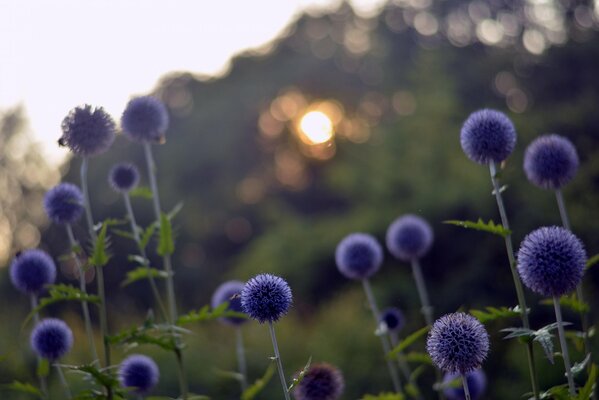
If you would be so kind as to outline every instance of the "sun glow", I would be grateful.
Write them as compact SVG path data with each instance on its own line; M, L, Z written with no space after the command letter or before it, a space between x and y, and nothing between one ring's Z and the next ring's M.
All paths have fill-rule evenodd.
M299 125L300 138L307 144L312 145L316 145L325 143L331 140L334 135L333 123L329 117L324 113L320 111L310 111L301 118Z

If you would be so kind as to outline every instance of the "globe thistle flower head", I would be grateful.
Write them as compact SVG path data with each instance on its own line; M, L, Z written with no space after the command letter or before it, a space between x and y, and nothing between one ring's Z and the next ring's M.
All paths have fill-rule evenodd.
M139 172L137 168L134 164L128 163L121 163L113 166L109 174L109 182L113 189L117 192L126 193L136 187L139 181Z
M44 197L44 208L51 221L58 224L68 224L76 222L81 216L84 210L84 201L82 193L78 187L70 183L61 183L48 191Z
M169 124L169 116L164 103L157 98L152 96L144 96L134 98L128 103L121 119L121 125L125 134L135 141L147 142L145 141L162 143L164 140L164 136Z
M48 318L40 321L34 328L30 337L30 344L35 353L42 357L51 361L55 361L61 358L70 351L73 343L73 335L71 330L65 322L59 319L53 318Z
M514 148L516 143L516 130L510 119L504 114L496 110L484 109L475 112L470 115L464 123L461 130L460 139L462 148L468 158L480 164L488 164L492 161L496 163L502 162L510 155Z
M89 104L72 109L64 119L61 126L63 134L59 141L59 145L68 147L74 154L85 157L90 156L94 156L104 152L109 148L114 140L116 131L116 126L114 121L110 115L101 107L93 107Z
M477 369L466 374L467 383L472 400L477 400L481 398L486 388L487 381L485 373L481 369ZM458 387L449 387L444 389L443 393L448 400L465 400L465 394L462 384ZM448 383L460 377L460 374L456 373L446 373L443 379L443 383Z
M228 302L228 310L239 312L243 312L241 301L241 293L244 286L243 282L235 280L231 280L223 283L217 288L212 297L211 302L212 308L216 308L224 302ZM231 325L241 325L248 320L244 318L232 317L224 317L219 319L224 323Z
M423 257L431 247L433 240L433 231L427 221L420 217L415 215L409 214L398 218L389 226L386 236L386 241L387 247L393 256L402 261L409 261Z
M292 302L292 293L290 288L285 280L277 276L269 274L259 274L246 282L241 293L241 303L243 311L253 319L257 320L261 323L267 322L275 322L281 318L288 310Z
M118 377L122 387L133 389L136 394L144 394L148 392L158 383L159 377L159 370L157 365L151 358L144 355L135 354L129 356L121 362L118 372Z
M56 267L54 262L50 256L44 251L36 249L30 249L17 254L10 265L10 273L11 281L16 288L23 293L28 294L37 294L41 292L45 285L54 283L56 276Z
M428 335L426 347L427 351L435 365L444 372L464 374L479 368L489 352L489 339L488 334L483 325L475 317L459 312L446 315L435 321Z
M341 274L350 279L360 280L368 278L378 271L383 261L383 253L382 248L378 241L371 235L363 233L352 233L344 238L338 245L336 249L335 256L337 267Z
M336 400L342 395L345 385L342 373L334 366L324 363L311 365L299 384L295 388L293 393L296 400Z
M554 134L544 135L534 140L526 149L524 159L524 170L529 181L540 188L554 190L559 189L573 179L577 171L579 164L579 160L577 152L574 146L567 138Z
M403 313L398 308L394 307L389 307L381 312L380 318L381 322L384 322L387 328L391 332L399 332L405 325L405 318Z
M560 296L572 292L581 281L587 259L583 244L575 235L565 228L554 226L550 227L542 227L528 234L522 242L517 255L517 269L524 284L535 293L545 296Z

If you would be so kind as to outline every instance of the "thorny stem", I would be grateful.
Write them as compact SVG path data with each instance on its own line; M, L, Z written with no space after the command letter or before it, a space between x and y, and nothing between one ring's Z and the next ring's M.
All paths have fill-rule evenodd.
M46 377L39 375L40 387L42 393L44 398L48 398L47 384ZM38 301L37 296L34 292L30 296L31 307L32 311L36 309L38 305ZM39 322L39 313L35 312L33 316L34 322L37 325ZM41 356L37 354L37 362L38 366L41 364L42 360Z
M462 374L462 382L465 396L465 400L471 400L471 397L467 380L466 374Z
M277 364L278 371L280 379L284 394L285 400L290 400L290 397L283 368L281 359L276 338L274 327L272 322L269 322L269 328L276 360Z
M528 317L528 310L522 285L516 269L516 263L512 244L511 233L505 236L505 245L515 287L520 310L522 323L524 328L530 329L530 325ZM489 161L490 174L495 196L501 219L503 228L509 230L509 223L497 177L496 167L494 161ZM534 361L534 355L532 341L527 341L527 356L531 382L534 398L535 400L539 400L539 391L538 387L536 369Z
M243 340L243 336L242 332L241 327L236 327L236 351L237 355L239 372L241 376L241 382L240 380L242 392L246 391L248 383L247 380L247 366L245 356L245 350Z
M557 325L561 349L565 369L568 382L569 392L571 396L575 396L576 392L572 373L570 364L569 353L565 336L561 311L561 309L558 297L554 296L553 299Z
M397 370L394 363L386 357L391 350L390 346L389 339L386 335L380 335L382 345L387 364L391 377L394 388L394 390L398 393L404 394L401 385L401 384ZM363 287L372 313L375 320L376 327L380 322L380 313L378 308L368 279L362 279Z

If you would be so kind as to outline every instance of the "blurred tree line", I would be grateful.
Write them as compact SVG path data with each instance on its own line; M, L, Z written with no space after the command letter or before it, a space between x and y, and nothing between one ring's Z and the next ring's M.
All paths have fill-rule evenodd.
M579 151L581 166L576 178L564 190L573 228L586 245L590 256L599 252L599 244L594 226L598 220L599 182L599 37L596 11L589 2L450 2L410 1L386 6L376 17L359 16L346 3L330 14L303 14L277 39L262 48L235 57L225 75L214 78L198 77L183 71L164 76L154 91L168 105L172 122L164 145L154 146L162 201L166 208L184 204L176 220L175 278L180 310L196 309L208 303L215 288L225 279L247 279L259 272L271 272L285 277L294 291L294 310L278 326L283 359L288 375L301 368L309 357L338 365L346 375L348 400L391 388L361 288L338 274L334 261L335 246L348 232L370 232L382 241L388 224L402 213L416 213L428 219L435 230L435 244L422 263L437 316L459 309L515 305L516 301L502 241L489 235L442 224L445 219L498 219L487 168L468 161L458 144L461 124L471 111L485 107L500 109L512 117L518 131L518 146L501 173L516 248L526 233L539 226L560 223L553 194L529 185L521 169L524 147L540 134L556 132L571 139ZM214 323L196 328L189 339L188 362L193 391L221 399L236 398L238 386L216 371L235 368L232 332ZM106 271L113 332L143 318L152 297L144 282L120 290L119 286L131 266L126 257L135 248L125 239L113 235L111 248L115 256ZM499 329L510 326L508 322L489 325L493 347L485 369L489 377L488 399L513 399L528 391L524 358L516 344L502 341ZM145 170L142 147L119 136L110 152L92 160L90 173L92 206L97 220L126 214L120 197L109 188L106 175L115 162L129 160ZM387 254L384 266L372 281L380 306L399 306L408 315L406 334L424 325L408 265L400 265ZM27 354L25 335L19 332L20 320L28 304L10 287L6 273L0 278L2 309L6 330L0 337L4 350L21 334L21 348L9 353L0 365L3 380L32 373L33 357ZM297 126L303 113L317 109L331 117L336 133L333 139L317 145L306 140ZM269 345L265 327L250 323L246 331L251 379L259 377L268 363ZM42 235L42 245L56 257L68 251L65 236L60 227L48 227ZM144 349L162 361L162 390L176 392L173 360L150 348ZM551 366L538 349L537 358L542 388L561 382L560 368ZM533 327L540 327L551 321L551 307L536 304L540 300L528 292ZM140 225L152 223L151 201L140 197L133 200ZM51 310L62 314L81 330L76 306L65 305ZM79 184L79 159L71 159L63 180ZM597 271L590 270L585 280L585 292L594 294L599 283ZM22 193L34 213L40 210L39 198ZM279 390L273 382L260 398L276 398ZM425 385L433 382L432 370L420 379ZM598 301L589 295L596 320ZM83 223L75 232L85 238ZM576 324L579 319L574 314L565 316ZM551 5L539 12L537 4ZM78 355L86 350L80 340Z

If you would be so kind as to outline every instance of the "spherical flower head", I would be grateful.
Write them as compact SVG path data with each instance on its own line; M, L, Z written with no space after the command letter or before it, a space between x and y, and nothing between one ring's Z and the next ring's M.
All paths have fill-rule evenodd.
M137 168L134 164L128 163L121 163L113 166L109 174L109 182L113 189L117 192L126 193L136 187L139 181L139 172Z
M467 383L472 400L477 400L481 398L486 388L486 384L487 382L485 373L481 369L477 369L466 374ZM465 394L462 383L459 387L451 387L445 388L443 392L447 400L465 400ZM443 383L449 383L460 377L460 375L456 373L446 373L443 379Z
M292 293L290 288L285 280L277 276L269 274L259 274L246 282L241 293L241 302L243 311L253 319L257 320L261 323L267 322L275 322L282 316L286 314L292 302Z
M524 284L535 293L545 296L560 296L572 292L581 281L587 259L583 244L575 235L565 228L553 226L554 227L542 227L528 234L522 242L517 255L518 271Z
M135 354L129 356L121 362L118 372L118 376L122 387L129 388L133 388L135 393L140 394L144 394L148 392L157 384L159 377L159 370L157 365L151 358L144 355Z
M156 98L151 96L143 96L131 99L126 107L121 119L121 125L125 133L132 139L138 141L163 142L165 133L169 124L169 116L166 108L163 102Z
M510 119L504 114L496 110L484 109L472 113L465 122L461 130L460 140L462 148L468 158L480 164L488 164L492 161L496 163L502 162L510 155L514 148L516 143L516 130Z
M62 128L63 134L58 144L66 146L75 154L83 157L92 156L105 152L111 145L114 140L116 129L115 123L110 115L101 107L93 107L89 104L72 109L62 122Z
M342 395L345 385L342 373L334 366L324 363L311 365L299 384L295 388L293 393L296 400L336 400Z
M579 164L579 160L577 152L574 146L567 138L554 134L542 136L536 139L527 147L524 158L524 170L529 181L540 188L554 190L559 189L570 181L576 174Z
M56 276L56 267L54 262L50 256L42 250L34 249L30 249L17 254L10 265L10 275L13 285L21 292L27 294L37 294L41 292L45 285L54 283Z
M338 245L336 249L335 256L337 267L342 275L350 279L362 280L371 276L379 270L383 260L383 251L381 246L377 240L371 235L363 233L354 233L345 237Z
M42 357L51 361L55 361L61 358L70 351L73 343L73 335L71 330L65 322L59 319L53 318L48 318L40 321L34 328L30 337L30 344L35 353Z
M228 302L228 310L239 312L243 312L241 301L241 293L244 287L244 283L236 280L232 280L223 283L217 288L212 297L211 302L212 308L216 308L224 302ZM247 319L235 317L224 317L220 319L223 323L231 325L240 325L248 321Z
M426 346L433 363L441 370L445 372L464 374L479 368L489 352L489 339L488 334L483 325L474 316L459 312L446 315L435 321L429 333Z
M45 195L44 200L44 208L51 221L58 224L70 224L76 222L81 216L84 210L84 201L82 193L78 187L70 183L62 183L50 189Z
M396 219L388 228L386 236L386 241L387 247L393 256L403 261L409 261L423 257L431 247L433 240L433 232L431 226L422 218L418 216L409 214Z
M398 308L394 307L389 307L381 312L380 318L381 322L384 322L388 330L392 332L399 332L405 325L405 318L402 312Z

